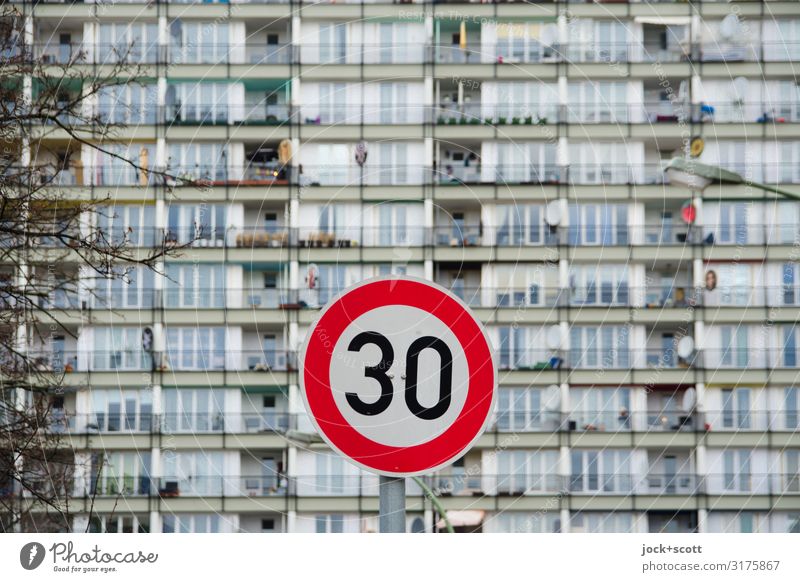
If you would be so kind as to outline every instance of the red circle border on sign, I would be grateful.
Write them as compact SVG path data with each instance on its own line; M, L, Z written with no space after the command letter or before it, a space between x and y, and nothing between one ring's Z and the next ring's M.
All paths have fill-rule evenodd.
M303 395L309 412L321 434L332 447L364 468L381 474L410 476L430 472L457 458L481 435L489 419L495 393L496 373L492 350L482 328L465 306L446 291L427 281L412 279L383 278L369 281L347 291L327 307L309 333L303 353L303 368L300 373ZM398 447L381 444L364 436L348 423L335 403L330 385L330 365L336 343L349 324L364 313L388 305L403 305L418 308L438 318L451 329L464 350L469 370L469 384L467 397L460 415L446 431L432 440L410 447Z

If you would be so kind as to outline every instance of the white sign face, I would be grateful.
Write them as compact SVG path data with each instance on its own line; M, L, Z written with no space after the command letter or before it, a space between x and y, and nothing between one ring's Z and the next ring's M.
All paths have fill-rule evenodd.
M427 281L408 278L380 278L364 282L346 291L326 307L309 333L302 351L300 381L306 406L321 435L331 446L359 466L380 474L393 475L415 475L434 471L463 455L483 431L491 413L496 383L496 370L491 348L481 325L461 301L444 289Z

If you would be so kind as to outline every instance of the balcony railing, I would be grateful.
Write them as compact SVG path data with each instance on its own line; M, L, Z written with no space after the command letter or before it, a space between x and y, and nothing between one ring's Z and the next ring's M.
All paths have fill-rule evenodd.
M553 285L530 284L526 286L514 285L492 287L454 284L442 280L441 284L472 307L497 309L527 307L536 308L571 307L642 307L647 309L670 308L688 308L702 305L719 308L800 306L800 290L795 286L741 288L717 287L714 291L682 285L668 286L629 287L626 283L599 282L592 286L563 288ZM86 288L80 292L64 289L38 297L37 304L41 309L86 310L113 310L158 308L203 310L210 309L297 309L319 307L344 289L337 286L319 285L312 289L291 289L284 287L177 287L168 281L165 290L146 287L123 287L119 290ZM645 361L647 367L683 365L690 362L677 362L676 357L663 348L649 350ZM252 247L282 248L283 237L276 233L257 235ZM324 238L320 247L331 248ZM341 244L333 247L357 246ZM725 362L733 362L732 355Z
M92 228L86 232L75 229L58 236L28 239L11 236L0 237L0 247L10 249L29 244L47 248L77 247L81 238L90 233L98 236L96 243L100 245L153 248L182 246L255 249L266 248L279 249L289 247L312 248L391 247L404 246L415 247L430 246L467 248L476 247L554 247L562 244L577 247L615 247L636 246L683 247L693 245L791 245L800 234L800 226L793 224L704 225L668 224L586 224L551 227L544 224L487 226L479 225L445 225L430 227L409 224L392 226L363 226L356 223L331 230L321 229L317 226L302 226L290 229L284 226L264 227L234 227L199 225L161 229L152 227ZM800 301L800 287L793 284L758 288L768 292L766 297L755 289L721 284L705 300L708 305L745 305L749 304L794 305ZM699 301L700 290L683 287L671 290L649 289L646 294L645 306L681 305ZM620 295L612 301L623 302L625 297ZM576 303L580 303L580 295L572 297ZM593 301L593 296L589 293L586 301Z
M417 186L435 183L444 186L483 184L492 186L569 184L574 185L659 185L667 183L662 162L637 164L575 163L571 165L506 163L493 165L480 163L477 159L472 162L446 160L432 168L423 164L376 164L367 162L362 168L355 164L342 164L285 166L277 162L253 162L244 166L231 166L218 162L180 166L173 164L161 169L139 170L124 162L107 166L84 166L81 171L72 168L55 186L152 186L166 183L172 186L260 186L297 184L302 187L317 186ZM800 183L800 165L778 162L766 162L758 165L722 164L728 169L760 179L763 173L767 182ZM41 185L46 185L55 172L46 169L37 179ZM27 173L20 173L19 180L29 180ZM752 230L760 226L751 224L743 230ZM14 168L6 168L6 175Z
M800 427L800 412L793 410L736 410L690 411L661 409L633 410L622 408L596 411L578 410L570 412L539 410L498 410L489 429L499 433L516 432L552 434L558 432L624 433L633 432L699 432L738 433L771 431L776 432L796 432ZM40 429L53 433L92 434L246 434L283 433L303 426L302 430L314 432L305 414L274 411L235 413L227 412L185 413L169 412L157 414L142 410L119 412L72 413L61 409L52 409L40 424ZM0 418L0 422L13 423L15 417Z
M299 415L295 413L272 411L241 413L220 412L216 413L182 413L170 412L159 414L142 411L133 411L122 413L103 411L92 413L74 413L66 412L62 409L53 409L47 417L47 423L41 427L49 432L57 433L92 434L127 434L150 433L154 434L205 433L249 434L264 433L284 433L297 428Z
M47 373L100 372L150 371L168 372L175 371L240 371L263 372L297 370L295 352L281 349L271 350L169 350L164 353L149 353L136 349L122 349L120 350L88 350L82 351L66 350L62 352L28 352L24 358L17 356L7 358L5 365L20 371Z
M559 494L565 496L631 495L690 496L699 494L718 495L800 495L800 473L752 473L739 471L728 473L711 473L703 475L689 472L630 474L619 471L612 473L575 473L569 476L547 473L482 474L468 475L436 475L421 477L439 497L496 495L516 497ZM377 476L366 474L331 475L327 474L288 476L283 474L237 475L189 475L154 477L142 470L137 474L113 476L102 475L83 482L53 484L53 477L43 477L31 487L37 493L57 490L62 494L119 498L134 497L187 498L236 497L375 497L379 494ZM0 490L0 495L29 497L34 494L29 491L21 492L17 483ZM406 496L423 496L422 488L410 481L406 491Z
M646 42L573 42L544 44L534 40L512 42L470 42L463 48L458 44L394 43L372 44L299 44L281 43L257 45L253 42L203 43L160 45L154 40L146 43L121 40L114 43L63 43L53 42L35 45L27 50L28 58L36 58L45 63L66 64L72 62L107 64L123 61L129 63L280 65L295 63L330 65L353 64L418 64L434 62L438 64L493 64L502 65L552 63L602 63L623 66L629 63L724 62L751 62L763 60L770 62L788 62L800 59L800 42L770 40L762 42L713 41L664 47Z

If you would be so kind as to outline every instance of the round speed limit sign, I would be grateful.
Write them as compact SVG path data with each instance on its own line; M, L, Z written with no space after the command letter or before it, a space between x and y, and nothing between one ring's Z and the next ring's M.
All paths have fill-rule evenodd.
M300 385L307 410L321 435L331 447L364 469L383 475L410 476L431 472L450 463L465 453L484 430L491 413L497 380L493 352L482 326L462 301L442 287L421 279L389 277L368 280L348 289L325 307L316 323L309 331L301 353Z

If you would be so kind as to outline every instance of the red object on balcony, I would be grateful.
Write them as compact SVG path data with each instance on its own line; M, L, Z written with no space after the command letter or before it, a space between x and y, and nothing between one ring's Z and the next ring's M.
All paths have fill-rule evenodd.
M688 202L684 204L681 210L681 216L684 222L688 224L693 224L697 217L697 212L696 208L692 202Z

